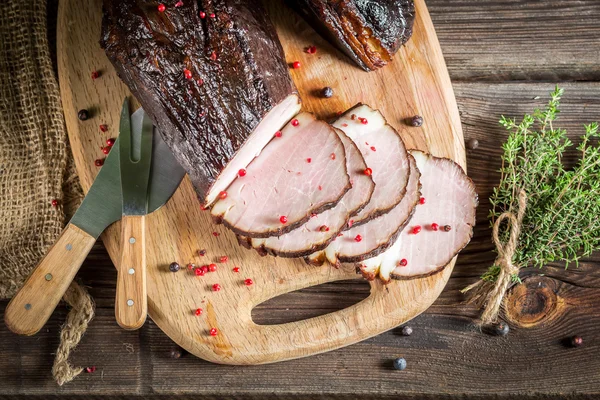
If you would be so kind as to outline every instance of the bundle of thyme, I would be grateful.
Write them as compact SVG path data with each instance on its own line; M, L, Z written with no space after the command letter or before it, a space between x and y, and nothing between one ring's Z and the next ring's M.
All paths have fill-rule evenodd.
M504 295L510 283L520 282L518 272L520 268L535 266L540 268L551 262L562 261L568 266L600 247L600 155L598 122L585 125L585 133L576 149L581 156L573 168L567 168L563 163L563 154L574 147L565 130L554 126L559 110L559 103L564 91L557 87L551 94L551 99L544 110L535 110L532 115L525 115L521 122L503 117L500 122L510 133L503 147L501 178L490 199L492 207L489 215L494 232L494 240L498 257L495 262L477 283L463 290L467 291L477 286L477 296L486 295L486 305L481 320L483 324L495 321Z

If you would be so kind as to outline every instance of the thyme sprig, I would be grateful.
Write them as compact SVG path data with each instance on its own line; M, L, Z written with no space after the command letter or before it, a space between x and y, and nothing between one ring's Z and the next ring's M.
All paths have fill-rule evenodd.
M559 113L559 103L564 91L557 86L544 110L537 109L530 115L525 115L520 122L503 116L499 122L511 133L503 146L503 151L500 183L494 190L490 200L492 207L489 215L492 225L504 211L515 212L518 207L518 192L523 189L527 195L527 205L516 250L511 263L521 268L531 266L540 267L555 261L578 264L581 257L587 256L600 247L600 149L598 145L599 131L598 123L584 124L585 132L576 148L581 157L573 168L565 168L563 155L574 146L568 138L566 130L553 126ZM482 281L495 282L501 268L494 264L482 277ZM500 227L500 238L505 242L509 234L509 228L503 223ZM518 281L516 273L511 279Z

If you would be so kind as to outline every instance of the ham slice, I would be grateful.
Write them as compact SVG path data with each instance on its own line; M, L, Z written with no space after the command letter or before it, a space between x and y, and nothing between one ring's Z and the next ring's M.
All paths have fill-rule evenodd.
M475 223L475 210L478 203L478 198L473 182L455 162L448 159L435 157L419 151L411 151L421 173L421 189L424 204L418 205L409 225L405 228L396 242L390 249L376 257L364 261L359 265L359 269L367 279L373 279L378 275L385 283L391 279L410 279L432 275L442 270L470 241ZM421 228L420 232L414 233L417 227Z
M375 186L370 176L364 174L366 164L356 144L341 131L337 130L344 147L346 154L347 169L350 176L352 187L335 207L321 213L313 215L308 222L297 229L278 237L271 237L264 239L238 236L239 243L246 248L253 248L263 255L269 254L284 257L302 257L323 249L330 243L347 224L350 217L358 212L369 202Z
M357 262L378 255L394 244L398 236L413 214L420 199L419 180L421 175L413 157L409 155L410 169L410 175L407 187L407 193L396 207L386 214L378 217L362 225L354 226L346 231L326 248L324 252L314 253L307 258L307 262L314 265L320 265L326 260L333 265L337 265L341 262Z
M370 201L357 215L352 218L354 226L362 224L393 209L402 199L405 193L409 175L409 166L408 155L401 137L385 120L381 113L366 105L359 104L344 113L339 119L334 122L333 126L341 130L356 143L363 156L368 167L372 172L372 176L376 186Z
M347 170L344 146L338 134L329 124L317 120L310 113L301 113L283 128L281 135L276 135L257 157L248 165L244 175L235 179L212 208L211 213L217 222L222 222L233 231L240 235L257 238L282 235L289 232L307 222L312 214L317 214L334 207L351 187L350 180Z

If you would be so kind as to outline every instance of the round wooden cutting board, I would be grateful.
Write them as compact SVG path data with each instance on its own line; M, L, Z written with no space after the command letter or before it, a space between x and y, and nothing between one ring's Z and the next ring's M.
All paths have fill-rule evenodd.
M336 280L361 279L350 265L340 268L307 266L303 261L260 256L239 246L234 235L225 228L212 223L209 213L202 210L187 176L170 202L146 218L149 314L159 327L176 342L191 353L210 361L229 364L260 364L296 358L331 350L363 340L395 327L427 309L443 290L452 270L454 261L440 273L426 278L392 282L386 286L377 281L371 282L371 292L368 298L346 309L310 319L278 325L256 325L251 318L252 308L270 298L292 291ZM280 2L269 2L269 11L283 45L288 63L299 59L303 68L290 71L303 100L303 110L315 113L318 117L327 118L360 102L366 103L379 110L401 134L408 148L426 150L437 156L450 157L465 167L464 143L455 97L437 38L424 1L416 0L417 15L413 38L396 55L393 62L379 71L367 73L359 69L319 36L300 18ZM70 141L83 188L88 190L99 170L93 160L104 157L100 150L108 137L117 137L121 103L130 92L119 79L99 44L101 21L101 2L94 0L65 0L60 2L58 26L58 53L60 86ZM217 263L218 271L198 278L185 268L174 274L167 268L173 260L183 265ZM113 261L119 260L120 225L117 221L101 237ZM425 123L421 128L410 127L403 121L416 114L423 115ZM326 86L332 87L335 95L327 100L314 93ZM83 108L90 110L93 117L86 121L78 121L77 111ZM308 54L303 50L310 45L317 45L317 54ZM223 289L217 292L212 291L213 283L219 283ZM214 326L220 333L212 337L208 331ZM102 75L93 81L91 74L95 69ZM227 263L218 263L221 255L230 257ZM99 131L100 124L108 125L108 133ZM198 249L208 250L204 258L197 255ZM253 279L254 285L244 286L245 278ZM201 316L193 315L197 307L204 310ZM240 266L239 274L232 271L234 266Z

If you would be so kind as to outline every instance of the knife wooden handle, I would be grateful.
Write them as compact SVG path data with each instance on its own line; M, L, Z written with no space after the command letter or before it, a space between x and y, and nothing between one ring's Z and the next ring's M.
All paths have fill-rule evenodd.
M121 222L122 226L121 237L121 259L116 270L118 274L115 307L115 314L117 322L122 328L129 330L139 329L144 324L147 314L146 262L145 239L145 216L123 216Z
M74 225L68 224L46 255L32 272L22 287L9 303L5 311L5 322L8 328L16 334L33 335L39 331L47 321L73 280L80 267L96 241L96 239Z

